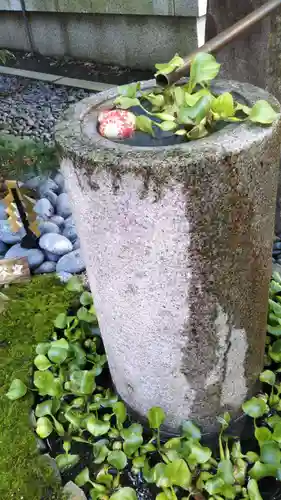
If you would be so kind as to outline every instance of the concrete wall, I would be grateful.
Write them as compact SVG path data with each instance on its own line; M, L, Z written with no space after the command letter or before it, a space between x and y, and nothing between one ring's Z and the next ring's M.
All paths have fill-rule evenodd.
M26 0L26 7L35 50L41 54L59 56L68 55L79 58L92 59L101 62L146 69L153 67L155 63L169 60L177 51L183 56L204 43L207 0L43 0ZM0 48L31 50L25 29L19 0L0 0Z

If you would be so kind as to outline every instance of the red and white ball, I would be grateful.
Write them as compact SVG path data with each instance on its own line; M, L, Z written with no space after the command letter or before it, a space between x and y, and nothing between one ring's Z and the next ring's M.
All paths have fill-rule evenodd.
M108 139L124 139L132 137L136 129L136 120L135 116L132 112L125 110L117 109L112 110L103 111L99 114L98 119L99 127L99 131L102 136Z

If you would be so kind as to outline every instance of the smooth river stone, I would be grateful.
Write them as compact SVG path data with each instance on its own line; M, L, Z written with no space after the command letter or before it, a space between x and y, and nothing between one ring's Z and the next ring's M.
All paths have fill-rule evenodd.
M44 219L48 219L50 217L54 214L54 208L50 201L46 198L41 198L41 199L37 201L34 207L34 211L42 218Z
M25 233L24 229L20 229L18 232L14 232L11 230L10 223L6 220L0 220L0 240L5 243L8 244L15 244L20 242Z
M68 197L69 196L65 193L61 193L57 198L56 209L57 214L65 218L69 217L70 216L72 212Z
M66 255L65 255L57 262L56 269L57 272L63 271L75 274L81 272L85 270L85 265L83 259L82 260L80 249L71 252Z
M73 247L71 242L64 236L54 233L47 233L43 235L42 235L39 240L39 246L44 250L52 253L58 255L62 256L72 251Z
M48 261L44 261L39 267L34 270L34 274L39 274L50 273L55 272L56 268L56 263L54 262Z
M20 244L15 245L9 249L5 255L5 259L8 259L25 257L27 258L30 269L32 270L36 268L41 265L44 260L44 255L42 251L38 249L26 249L21 247Z

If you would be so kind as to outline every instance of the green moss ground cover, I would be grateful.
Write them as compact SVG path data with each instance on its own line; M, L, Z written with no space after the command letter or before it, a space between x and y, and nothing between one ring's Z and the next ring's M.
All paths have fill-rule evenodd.
M73 293L69 292L53 277L44 276L35 278L26 284L14 285L4 292L10 297L6 310L0 314L0 500L41 500L47 498L59 499L60 495L56 485L52 469L38 453L36 449L36 439L30 425L29 416L33 400L31 393L22 400L10 402L5 396L12 379L19 378L29 386L36 343L48 340L54 329L53 321L58 314L67 310L74 298Z

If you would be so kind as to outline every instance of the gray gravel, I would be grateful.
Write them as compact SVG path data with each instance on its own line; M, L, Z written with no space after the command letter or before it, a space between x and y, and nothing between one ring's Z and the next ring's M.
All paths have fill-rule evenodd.
M40 139L47 143L52 142L54 125L64 111L72 104L90 95L90 91L57 85L14 76L0 75L0 128L4 128L6 132L16 135Z

